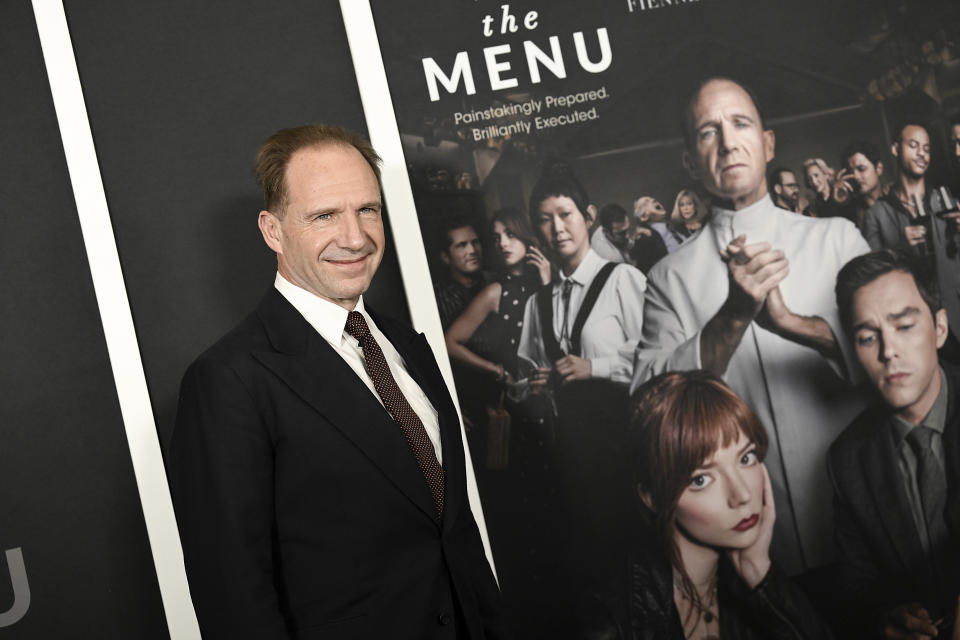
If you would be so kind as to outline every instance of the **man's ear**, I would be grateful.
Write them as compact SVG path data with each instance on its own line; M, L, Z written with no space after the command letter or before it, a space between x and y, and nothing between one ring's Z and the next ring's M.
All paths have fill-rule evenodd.
M879 176L883 174L883 163L882 161L878 161L875 166L876 167L876 171L878 175Z
M773 188L774 188L774 192L778 195L782 195L783 190L781 185L779 184L775 184Z
M259 212L258 221L258 225L264 240L270 249L279 255L282 254L282 231L280 219L274 214L267 210L263 210Z
M899 156L899 147L898 142L894 142L891 146L891 153L893 157L898 158Z
M768 163L774 159L775 155L775 134L773 130L767 129L763 131L763 140L765 160Z
M694 181L699 182L700 179L698 170L694 161L688 150L683 151L682 158L681 158L683 166Z
M448 251L446 250L442 250L444 251L441 251L440 257L443 263L448 266L450 265L450 256Z
M942 308L938 310L934 316L936 339L936 343L938 350L945 343L949 330L948 318L946 309Z
M592 204L589 204L585 213L585 218L588 226L592 226L594 222L598 219L598 210L596 206Z

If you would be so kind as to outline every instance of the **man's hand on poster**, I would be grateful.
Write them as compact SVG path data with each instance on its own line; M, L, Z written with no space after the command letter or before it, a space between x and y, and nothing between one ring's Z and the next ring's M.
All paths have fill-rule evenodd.
M774 333L781 333L788 329L789 321L795 316L785 304L779 285L770 291L767 296L762 309L756 318L756 322L765 329Z
M937 637L938 630L926 609L920 603L909 603L895 608L885 614L883 624L883 637L893 640L924 640ZM957 638L956 633L953 638Z
M960 212L954 212L942 214L943 219L947 220L947 225L948 229L954 233L960 233Z
M925 242L926 231L926 227L919 225L910 225L903 228L904 236L909 246L915 246L924 242Z
M547 391L547 387L552 369L547 367L537 367L529 378L529 384L531 393L541 394Z
M590 360L574 355L568 355L559 359L554 363L554 367L564 384L574 380L589 379L592 374L592 365Z
M851 172L847 169L842 169L837 176L832 188L832 197L837 203L842 204L846 202L856 191L856 186Z
M789 272L789 265L782 251L773 249L770 244L765 242L746 244L746 235L740 234L720 253L728 268L730 288L725 306L729 312L748 322L754 319L761 310L769 293L783 281Z
M535 246L530 245L527 250L527 254L525 259L527 263L533 265L537 270L542 284L546 285L550 283L552 277L551 264L547 257Z

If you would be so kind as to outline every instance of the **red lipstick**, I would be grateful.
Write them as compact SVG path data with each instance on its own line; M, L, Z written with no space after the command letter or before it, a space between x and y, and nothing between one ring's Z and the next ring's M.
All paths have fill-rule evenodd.
M741 532L747 531L754 527L758 523L759 519L759 514L754 514L740 521L734 528L734 530Z

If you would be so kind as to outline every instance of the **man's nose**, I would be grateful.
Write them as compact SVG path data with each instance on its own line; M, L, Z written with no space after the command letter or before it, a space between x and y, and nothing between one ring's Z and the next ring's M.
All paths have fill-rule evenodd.
M361 228L358 216L353 214L340 215L340 224L338 230L337 243L339 247L357 250L362 248L366 243L366 238Z
M885 362L889 361L897 357L900 350L895 331L886 330L882 332L879 338L881 342L880 347L880 353L881 359Z
M737 134L731 123L727 122L722 122L719 128L718 134L719 136L719 149L722 154L727 154L736 149L738 145L737 138Z

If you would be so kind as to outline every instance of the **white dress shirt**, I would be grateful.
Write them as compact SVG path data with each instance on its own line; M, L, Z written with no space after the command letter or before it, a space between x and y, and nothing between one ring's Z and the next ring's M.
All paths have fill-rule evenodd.
M838 373L859 371L853 351L841 328L834 293L837 272L847 261L870 250L866 242L853 223L841 218L816 219L777 209L768 196L737 212L714 207L709 225L649 270L642 340L636 355L636 368L632 390L658 373L701 368L700 333L728 297L728 270L719 253L734 237L745 233L747 244L765 241L785 253L791 272L779 286L787 307L796 314L821 317L830 326L843 356L843 365L829 361L811 348L797 344L751 323L731 358L723 379L744 399L768 430L769 446L766 461L773 487L777 514L772 550L776 552L776 560L790 573L825 563L833 557L831 491L825 465L828 446L865 405L865 401Z
M274 286L319 334L323 337L354 371L382 406L383 402L376 390L373 382L366 370L363 353L358 341L346 332L345 328L348 314L348 310L334 303L318 297L287 280L277 272ZM364 308L362 295L354 310L362 314L372 335L380 347L394 379L413 410L421 420L433 446L438 462L443 465L438 415L431 402L408 372L403 359Z
M592 377L608 379L629 384L632 377L634 352L642 332L644 291L646 286L646 278L640 270L627 264L614 267L596 302L581 332L581 357L591 361ZM561 293L565 282L569 280L573 283L566 319L568 334L572 328L586 293L597 274L606 262L591 249L577 268L570 276L560 278L553 284L552 291L554 334L565 351L569 349L568 336L562 336L565 317ZM553 365L546 353L542 338L543 332L537 307L537 295L529 297L525 309L518 356L538 367L549 367Z

